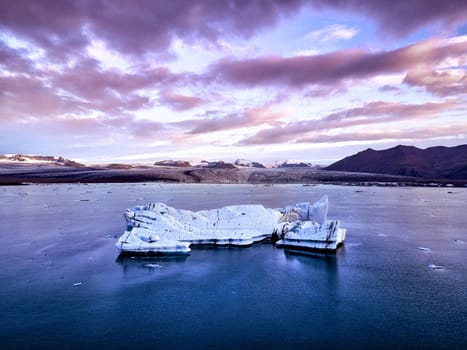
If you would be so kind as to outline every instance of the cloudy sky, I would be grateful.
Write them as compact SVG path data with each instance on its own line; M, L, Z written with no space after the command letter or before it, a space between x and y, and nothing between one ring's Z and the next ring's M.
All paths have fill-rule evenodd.
M169 0L60 0L0 0L0 153L19 153L62 156L88 162L146 162L164 159L211 160L245 158L259 161L302 160L325 164L369 147L380 149L402 144L424 147L439 145L449 146L467 143L467 2L463 0L367 0L288 0Z

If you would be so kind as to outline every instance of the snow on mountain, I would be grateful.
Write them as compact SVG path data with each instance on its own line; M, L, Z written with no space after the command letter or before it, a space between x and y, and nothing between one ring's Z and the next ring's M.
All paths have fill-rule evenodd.
M264 168L266 167L263 164L249 160L245 159L237 159L234 163L235 166L244 167L245 167Z
M46 156L35 155L13 154L5 154L0 156L0 162L19 162L27 164L27 163L36 164L51 164L64 166L75 167L84 167L85 165L62 157Z

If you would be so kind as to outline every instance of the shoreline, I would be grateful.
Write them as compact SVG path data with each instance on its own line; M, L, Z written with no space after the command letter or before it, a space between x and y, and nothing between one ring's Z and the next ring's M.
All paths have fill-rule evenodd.
M382 174L333 171L311 168L268 168L264 169L252 168L217 169L193 167L137 167L129 169L113 169L93 167L78 168L68 167L21 166L17 167L0 168L0 186L12 186L34 184L79 183L129 183L148 182L181 183L230 184L256 184L260 185L289 184L301 184L305 186L310 186L320 184L328 184L354 186L376 186L395 187L404 186L427 187L467 187L467 179L430 179Z

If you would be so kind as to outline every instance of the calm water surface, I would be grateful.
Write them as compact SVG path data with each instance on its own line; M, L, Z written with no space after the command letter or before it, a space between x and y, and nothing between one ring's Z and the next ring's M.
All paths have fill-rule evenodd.
M430 349L467 349L467 189L425 188L394 188L284 185L266 186L236 185L180 185L151 183L147 184L39 185L0 188L0 236L3 243L0 252L0 337L3 349L80 349L110 347L116 349L140 348L145 349L262 349L336 348L381 349L413 348ZM187 258L119 258L114 243L125 227L123 212L125 208L158 200L175 207L196 210L245 203L259 203L269 207L280 207L304 201L314 201L328 193L330 200L329 217L341 220L348 233L346 245L334 256L320 257L295 254L264 244L242 249L194 249ZM439 265L444 269L431 269L430 264Z

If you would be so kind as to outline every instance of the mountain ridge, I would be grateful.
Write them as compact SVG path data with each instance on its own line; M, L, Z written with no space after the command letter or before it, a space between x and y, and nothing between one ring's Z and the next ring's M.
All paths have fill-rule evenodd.
M467 144L451 147L437 146L421 149L414 146L400 145L391 148L378 151L370 148L342 159L325 168L327 170L357 172L361 172L415 177L429 179L467 179Z

